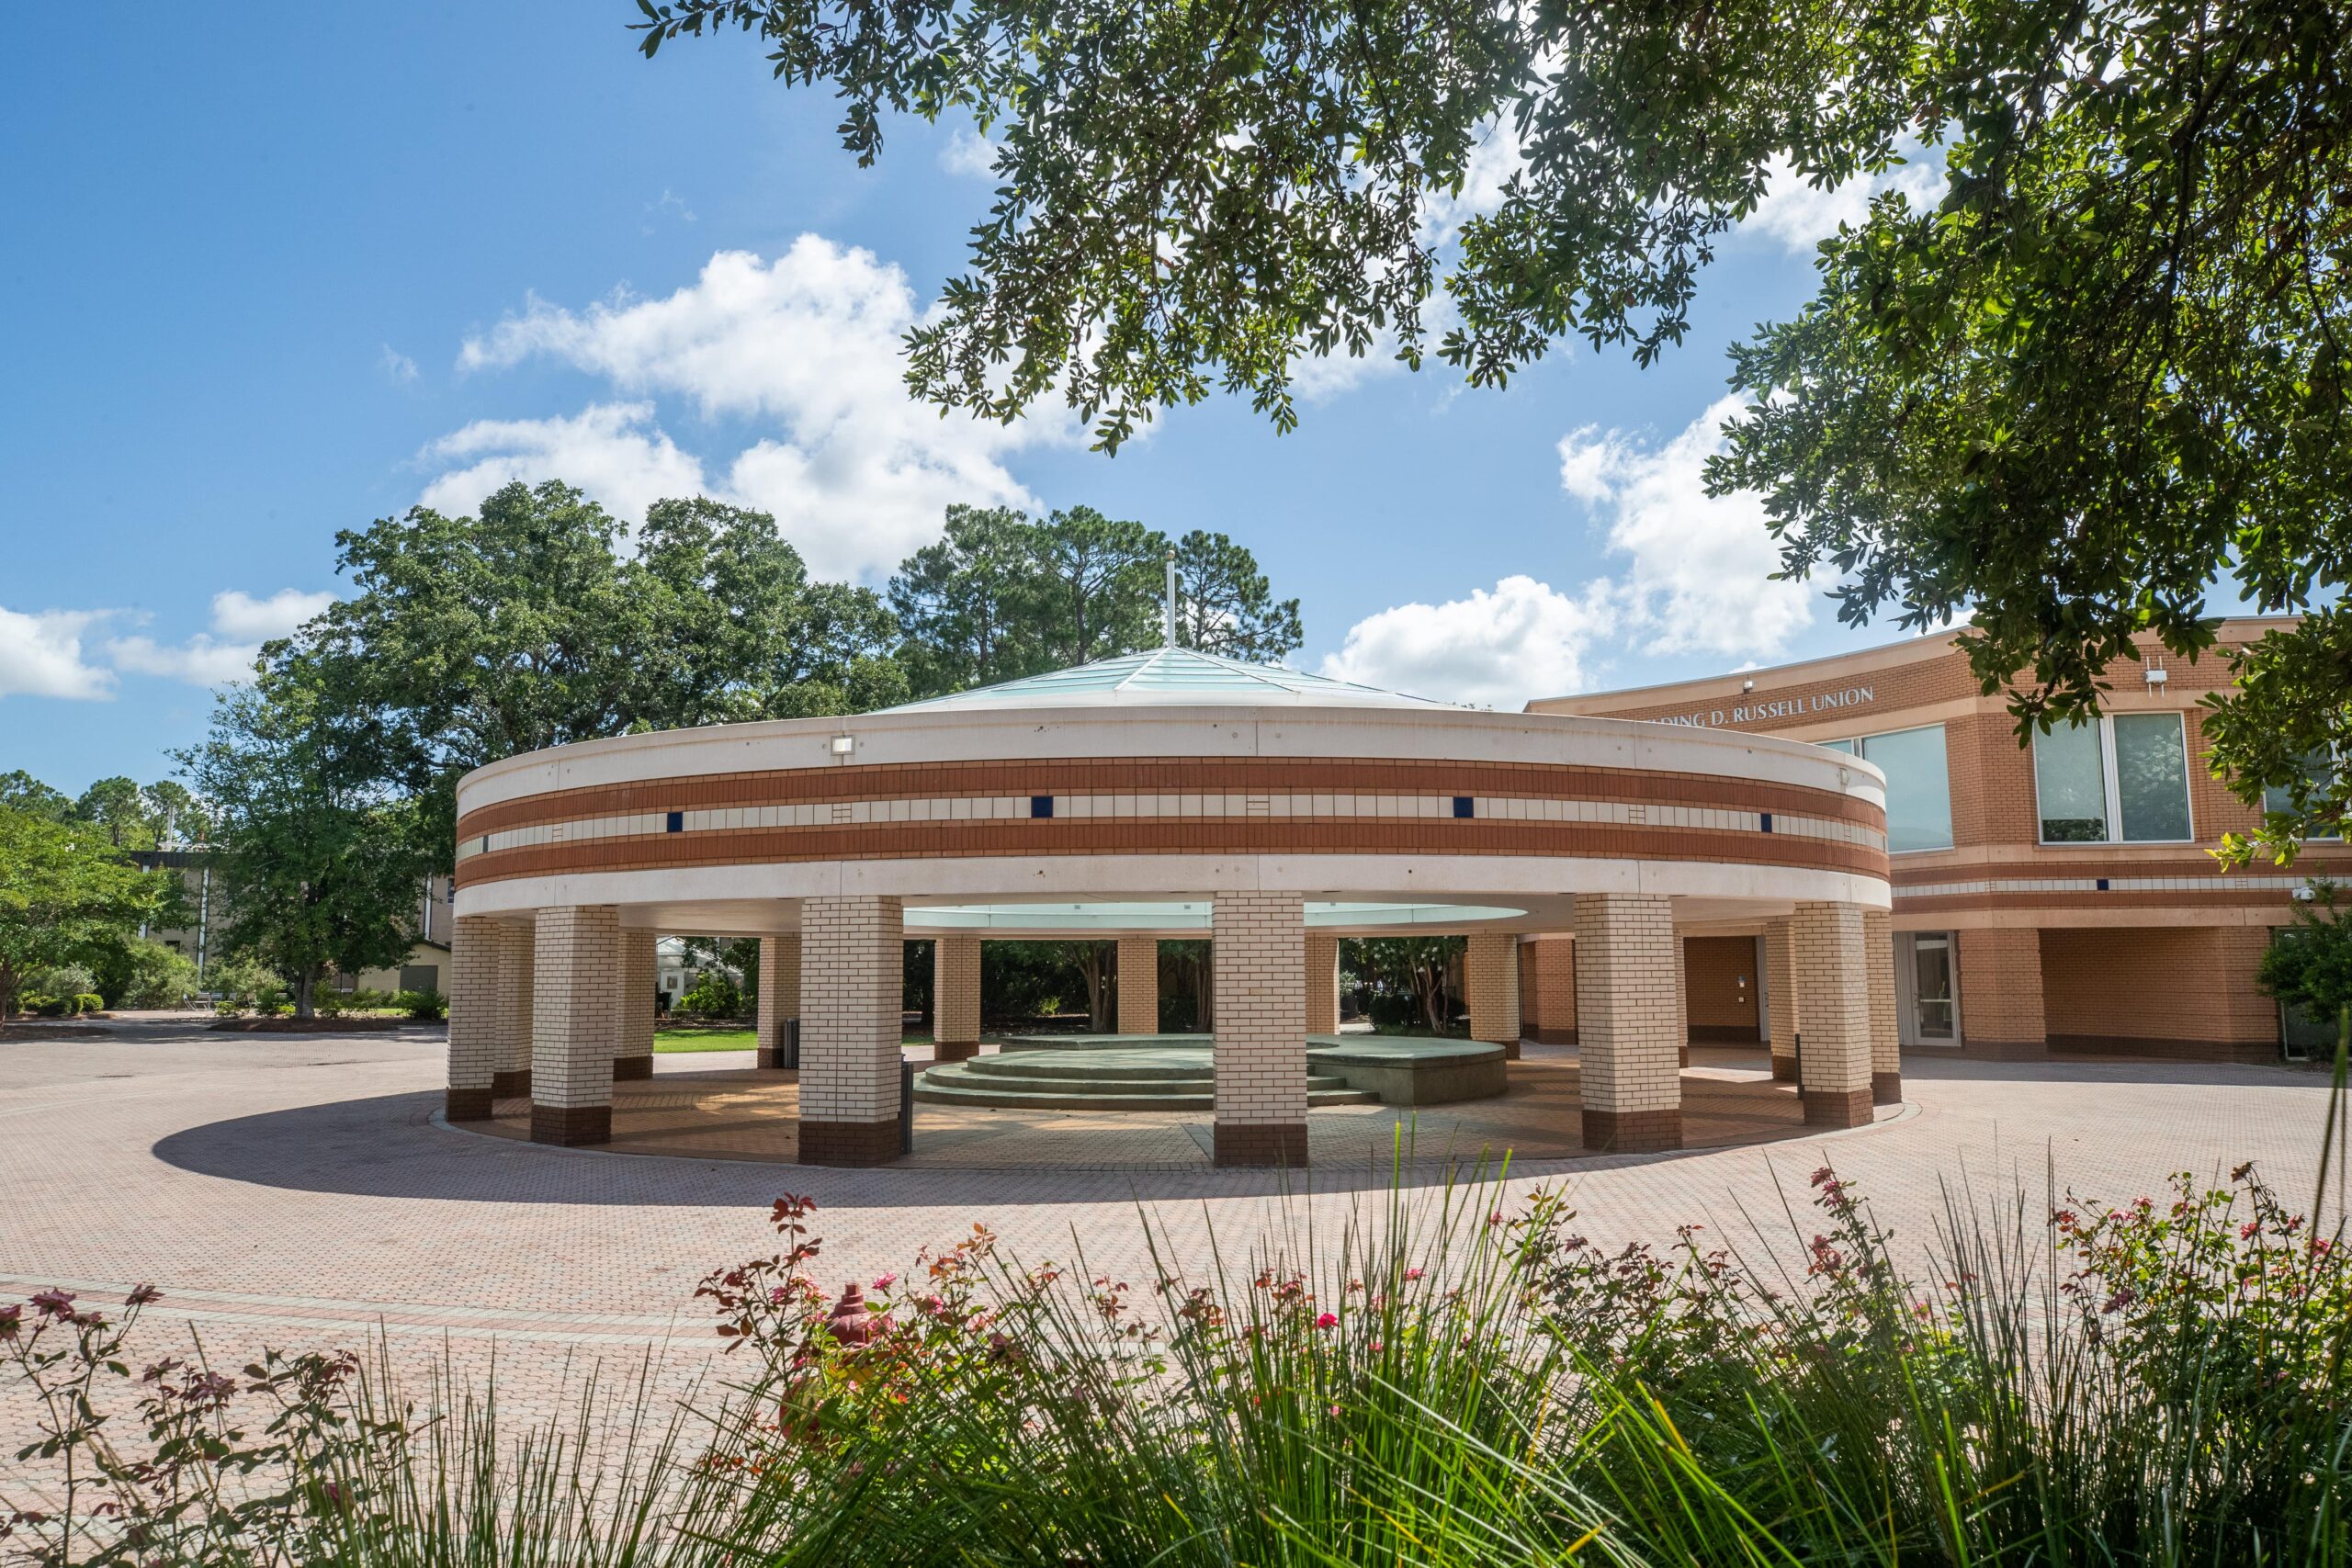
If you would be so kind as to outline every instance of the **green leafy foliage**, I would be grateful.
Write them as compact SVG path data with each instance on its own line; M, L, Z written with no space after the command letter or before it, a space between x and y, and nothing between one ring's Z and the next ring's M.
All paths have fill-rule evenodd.
M767 516L701 499L655 502L636 536L574 488L552 480L534 488L513 482L486 499L475 518L449 518L425 508L338 535L338 564L357 591L264 655L275 676L313 689L323 705L350 717L352 745L368 749L373 773L417 799L444 871L454 852L454 781L467 771L519 751L634 730L863 709L900 700L906 689L888 651L896 628L873 592L809 581L800 558Z
M71 964L84 966L74 995L96 989L87 966L128 942L139 925L171 908L176 888L164 874L144 874L125 861L104 833L90 823L58 819L0 805L0 1018L14 1010L19 992L36 972Z
M2352 1340L2352 1266L2246 1166L2223 1181L2176 1177L2169 1196L1989 1213L1953 1201L1918 1273L1905 1270L1860 1195L1826 1166L1812 1176L1812 1206L1753 1263L1693 1224L1666 1247L1597 1245L1557 1190L1509 1197L1500 1180L1368 1195L1325 1229L1302 1208L1282 1216L1246 1253L1177 1248L1147 1217L1152 1260L1134 1281L1072 1261L1012 1259L981 1226L869 1281L825 1280L813 1200L786 1195L771 1211L777 1241L700 1284L732 1361L716 1393L651 1421L642 1379L632 1401L601 1402L594 1379L568 1388L566 1422L503 1435L481 1402L451 1382L413 1401L360 1356L263 1354L236 1380L172 1357L134 1379L125 1350L155 1291L138 1289L119 1315L51 1290L0 1309L0 1359L23 1430L0 1490L0 1519L32 1562L85 1562L127 1535L148 1561L263 1564L331 1562L919 1564L1453 1564L2342 1563L2352 1527L2352 1413L2342 1367ZM13 1495L36 1465L73 1478L32 1511Z
M888 590L904 636L900 655L919 695L932 695L1007 681L1160 644L1166 558L1173 552L1178 579L1177 638L1179 645L1252 661L1273 662L1297 648L1303 639L1297 599L1277 601L1253 554L1224 535L1193 531L1175 541L1136 522L1111 519L1082 505L1034 521L1014 509L950 506L942 538L904 561Z
M296 1013L308 1018L321 980L330 970L348 974L400 963L414 942L422 884L433 858L415 801L399 795L378 775L375 717L330 704L315 689L283 678L222 694L207 740L177 755L218 819L213 831L219 891L229 913L223 944L248 953L290 981Z
M2148 636L2184 658L2213 651L2213 587L2307 619L2230 657L2242 689L2214 702L2211 760L2249 806L2303 777L2305 758L2352 750L2352 236L2344 213L2352 181L2352 10L2328 0L1710 0L1503 7L1470 3L1200 6L1166 0L1040 12L1002 0L676 0L641 7L640 49L726 30L757 37L781 82L838 94L844 147L871 162L890 113L970 119L995 145L996 199L937 315L910 333L908 378L918 396L997 420L1063 396L1114 450L1158 409L1231 391L1289 429L1301 356L1381 352L1420 365L1439 291L1454 319L1437 351L1476 385L1499 385L1563 338L1623 347L1645 364L1684 337L1702 271L1776 177L1828 186L1924 155L1948 176L1932 207L1890 193L1822 246L1815 299L1734 352L1731 379L1753 396L1709 482L1762 491L1791 575L1832 574L1841 617L1929 627L1973 615L1965 646L1988 693L2010 685L2020 733L2096 710L2109 672ZM2237 863L2342 825L2352 775L2339 770L2220 852Z

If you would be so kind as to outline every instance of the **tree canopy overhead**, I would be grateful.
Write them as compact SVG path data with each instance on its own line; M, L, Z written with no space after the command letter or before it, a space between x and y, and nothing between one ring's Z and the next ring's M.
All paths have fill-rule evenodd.
M1419 366L1441 289L1454 319L1435 349L1476 384L1498 384L1564 337L1652 357L1682 337L1702 270L1775 174L1831 185L1923 147L1949 176L1932 209L1889 193L1821 249L1816 299L1735 353L1732 378L1755 399L1710 482L1763 491L1791 573L1836 572L1842 616L1927 626L1973 615L1966 645L1988 692L2015 682L2020 730L2091 712L2109 668L2150 632L2184 656L2213 646L2212 585L2308 618L2236 657L2241 691L2215 703L2212 758L2245 799L2289 787L2294 803L2236 856L2341 826L2352 784L2341 768L2314 785L2308 761L2352 747L2352 623L2335 604L2352 569L2352 10L2336 0L1685 0L1498 6L1478 2L1011 4L1008 0L641 0L640 48L726 29L756 34L780 79L839 93L846 148L872 160L891 111L969 117L996 141L997 198L938 314L910 336L909 379L920 396L999 420L1063 395L1114 448L1155 410L1227 389L1289 426L1300 355L1392 351ZM1510 177L1465 216L1451 209L1498 146Z

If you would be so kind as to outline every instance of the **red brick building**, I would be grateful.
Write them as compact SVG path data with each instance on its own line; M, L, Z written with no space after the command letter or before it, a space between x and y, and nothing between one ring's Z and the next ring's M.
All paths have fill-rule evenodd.
M1895 966L1903 1046L2003 1056L2061 1051L2269 1060L2303 1032L2254 985L2258 956L2310 877L2352 874L2352 858L2339 841L2312 843L2291 870L2265 864L2224 874L2207 852L2226 829L2250 828L2253 817L2206 768L2199 699L2228 680L2224 653L2279 622L2228 621L2217 653L2189 663L2148 644L2141 665L2117 668L2100 721L2019 744L2003 696L1982 694L1950 632L1860 653L1656 687L1535 701L1530 712L1625 717L1805 740L1855 751L1886 773ZM1759 1041L1772 1034L1771 968L1763 927L1683 930L1689 1036L1695 1042ZM1532 1037L1560 1042L1575 1038L1572 942L1555 936L1532 941L1522 952L1522 1012Z

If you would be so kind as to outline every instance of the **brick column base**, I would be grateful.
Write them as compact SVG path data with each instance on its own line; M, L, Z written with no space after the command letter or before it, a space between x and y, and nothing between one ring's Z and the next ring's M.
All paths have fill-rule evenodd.
M611 1108L609 1104L564 1107L534 1103L531 1109L530 1141L560 1146L578 1146L609 1142L611 1128Z
M1799 1077L1797 1059L1792 1055L1776 1055L1771 1058L1771 1075L1774 1081L1794 1083Z
M487 1088L462 1088L451 1087L446 1091L445 1116L449 1122L485 1121L492 1119L492 1091Z
M1504 1058L1507 1062L1520 1060L1521 1056L1521 1041L1514 1040L1503 1044Z
M1586 1148L1596 1152L1635 1153L1680 1149L1683 1145L1681 1111L1678 1109L1616 1111L1586 1109L1581 1111L1582 1144Z
M613 1077L616 1081L649 1079L653 1076L653 1056L650 1054L631 1056L616 1056L613 1063Z
M1215 1124L1214 1164L1218 1167L1306 1167L1308 1163L1306 1124L1303 1123L1240 1123L1218 1122Z
M1874 1104L1901 1104L1903 1100L1901 1076L1899 1072L1873 1072L1871 1081L1871 1097Z
M1679 1047L1678 1057L1678 1066L1683 1067L1690 1066L1690 1046L1685 1043Z
M869 1167L888 1164L900 1156L900 1124L896 1116L884 1121L858 1122L800 1120L798 1123L798 1164L843 1167Z
M781 1058L783 1054L780 1048L760 1047L755 1050L755 1067L762 1069L777 1069L781 1067Z
M961 1042L937 1041L933 1047L934 1061L941 1063L962 1062L972 1058L979 1053L978 1041Z
M1838 1128L1870 1125L1873 1120L1871 1092L1867 1089L1843 1090L1806 1089L1802 1091L1805 1125Z
M527 1068L517 1070L504 1070L494 1073L490 1091L493 1099L519 1098L529 1096L532 1087L532 1072Z

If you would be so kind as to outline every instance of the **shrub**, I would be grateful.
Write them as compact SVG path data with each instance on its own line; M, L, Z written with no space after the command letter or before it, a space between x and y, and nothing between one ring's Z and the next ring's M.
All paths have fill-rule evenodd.
M273 994L282 1001L287 992L285 982L276 973L250 956L241 954L214 958L204 974L204 987L217 995L220 1011L230 1016L244 1011L271 1010L261 1005L265 998Z
M719 968L703 972L679 1000L675 1008L679 1012L705 1018L741 1016L743 1005L741 990L730 976Z
M400 992L392 999L394 1005L410 1019L419 1021L435 1021L447 1019L448 1005L446 997L435 989Z
M110 965L107 989L114 1006L134 1009L163 1009L182 1007L198 988L194 963L180 953L153 941L134 941L125 944L118 961Z
M167 1359L132 1384L123 1347L148 1288L117 1322L52 1290L0 1310L0 1359L28 1389L35 1448L78 1456L80 1497L39 1516L0 1506L37 1562L114 1561L86 1548L127 1532L143 1562L420 1562L1298 1564L2343 1562L2352 1543L2352 1396L2341 1371L2352 1340L2352 1279L2343 1253L2244 1166L2224 1185L2177 1177L2170 1199L1989 1214L1952 1201L1921 1284L1902 1271L1858 1192L1823 1167L1791 1266L1752 1265L1690 1226L1668 1247L1595 1246L1556 1190L1507 1207L1500 1184L1475 1183L1353 1215L1323 1258L1301 1258L1276 1235L1235 1272L1184 1273L1158 1237L1143 1280L1011 1261L984 1229L839 1296L820 1280L810 1200L786 1197L771 1213L783 1245L702 1282L729 1348L752 1354L739 1396L691 1433L623 1431L605 1467L588 1393L574 1422L503 1445L481 1405L410 1404L356 1356L263 1357L242 1382ZM141 1438L81 1416L136 1401Z

